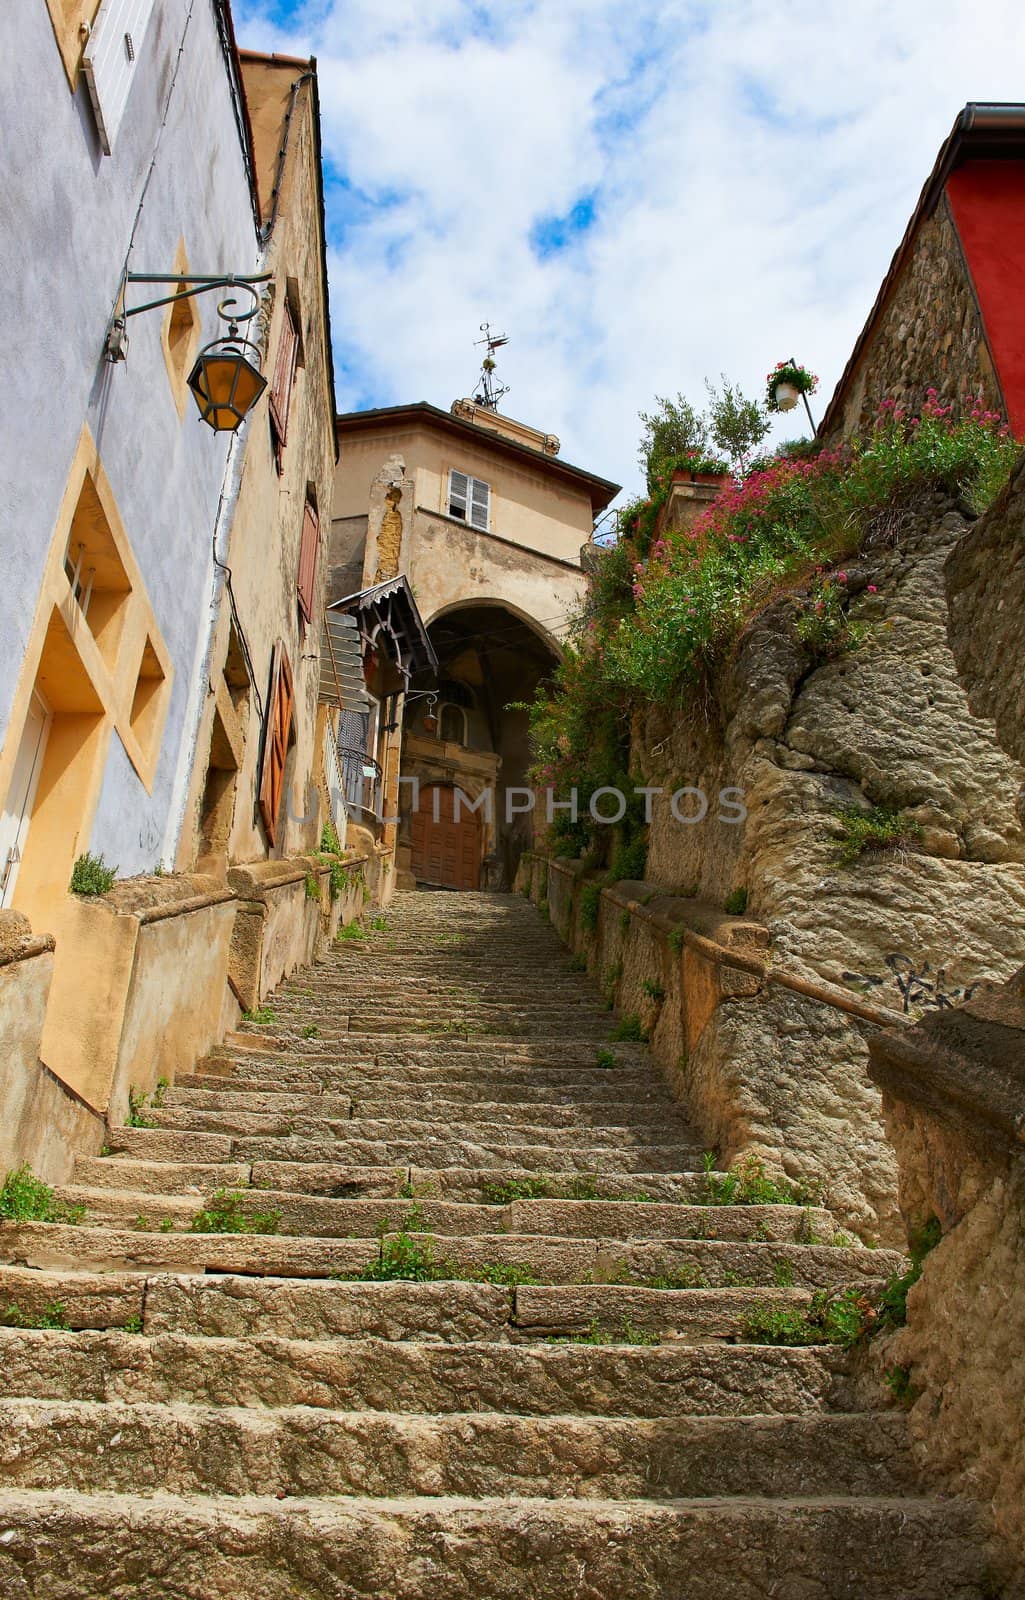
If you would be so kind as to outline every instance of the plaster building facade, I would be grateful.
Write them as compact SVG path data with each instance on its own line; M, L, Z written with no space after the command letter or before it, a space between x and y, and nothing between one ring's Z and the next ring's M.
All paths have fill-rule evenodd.
M1020 289L1025 253L1020 221L1025 201L1025 106L969 103L958 116L922 192L921 198L817 432L830 443L872 427L881 400L890 399L916 413L930 386L960 414L967 399L1001 413L1017 437L1025 437L1025 316Z
M406 577L438 666L412 679L385 721L391 735L368 751L400 819L390 832L365 811L350 826L373 833L375 847L394 860L393 882L400 887L423 883L449 888L508 887L534 826L523 791L529 759L525 705L558 660L566 627L587 586L582 554L590 545L595 516L607 507L618 486L561 460L558 440L474 401L460 399L448 412L424 403L349 414L338 419L339 455L330 558L333 599ZM353 720L348 743L375 733Z
M74 1148L97 1148L137 1095L187 1069L336 925L350 894L328 896L329 865L314 857L326 813L325 728L338 709L321 703L319 662L335 441L315 63L238 54L228 0L16 0L17 49L2 63L10 225L0 229L11 324L0 357L8 403L0 461L0 512L6 571L0 607L0 1099L3 1154L59 1178ZM226 332L225 301L255 314L239 325L267 382L238 433L203 425L189 389L199 353ZM107 892L70 893L74 866L87 853L117 873ZM260 280L195 295L196 275Z

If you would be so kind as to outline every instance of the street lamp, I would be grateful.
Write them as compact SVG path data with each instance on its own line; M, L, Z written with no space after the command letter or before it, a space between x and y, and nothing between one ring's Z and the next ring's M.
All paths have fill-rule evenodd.
M146 311L218 289L243 290L252 296L252 306L242 310L234 293L226 296L217 306L218 316L228 324L227 334L211 342L201 350L186 382L196 401L201 419L216 431L236 431L266 389L267 381L259 369L260 352L255 344L239 334L239 323L249 322L259 309L260 293L257 287L270 281L272 273L243 276L151 275L127 272L123 279L116 309L108 330L104 353L107 360L113 363L125 360L128 352L127 319ZM131 282L174 286L174 292L129 308L124 302L125 292ZM255 362L245 353L252 352Z

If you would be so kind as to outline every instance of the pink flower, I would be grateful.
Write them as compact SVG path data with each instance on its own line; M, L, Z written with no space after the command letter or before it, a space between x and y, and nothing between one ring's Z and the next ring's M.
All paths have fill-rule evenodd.
M877 586L873 584L869 584L867 587L867 591L869 594L873 594L878 593Z

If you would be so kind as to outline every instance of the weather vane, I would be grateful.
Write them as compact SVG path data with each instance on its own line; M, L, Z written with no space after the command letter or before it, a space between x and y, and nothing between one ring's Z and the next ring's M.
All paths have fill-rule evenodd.
M478 393L474 397L474 403L486 409L497 412L499 400L509 392L509 386L497 384L494 376L496 367L495 351L508 343L508 336L504 334L492 334L489 325L486 321L480 325L480 331L486 336L475 344L486 346L486 352L481 365L481 375Z

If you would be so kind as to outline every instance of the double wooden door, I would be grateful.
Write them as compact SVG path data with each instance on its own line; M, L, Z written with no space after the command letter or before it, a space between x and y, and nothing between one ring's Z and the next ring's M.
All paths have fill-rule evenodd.
M479 818L461 802L458 820L455 815L455 789L446 786L432 785L421 788L418 808L412 819L412 872L417 881L458 890L476 890L479 886L481 847Z

